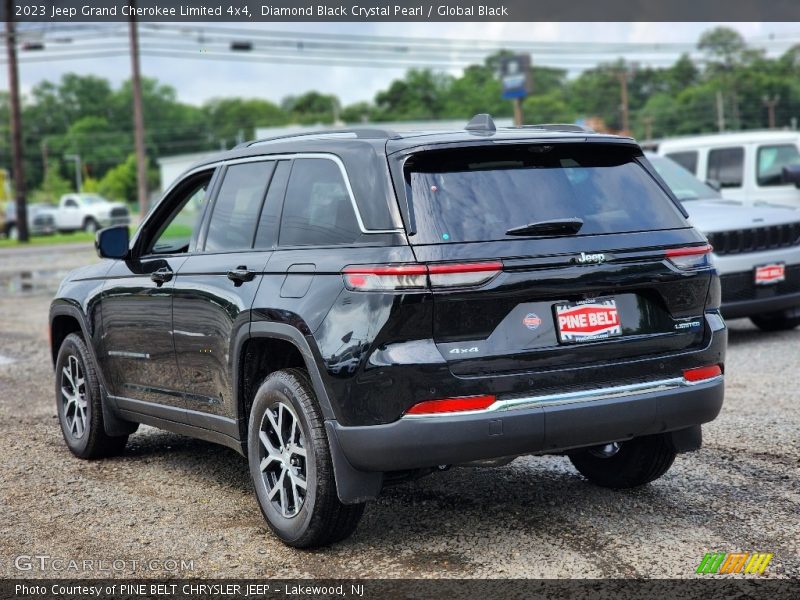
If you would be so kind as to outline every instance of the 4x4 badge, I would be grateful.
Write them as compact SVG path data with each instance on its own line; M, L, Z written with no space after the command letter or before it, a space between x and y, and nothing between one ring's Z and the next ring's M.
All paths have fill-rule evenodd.
M602 253L590 254L583 252L575 259L577 263L582 264L598 264L604 262L606 256Z

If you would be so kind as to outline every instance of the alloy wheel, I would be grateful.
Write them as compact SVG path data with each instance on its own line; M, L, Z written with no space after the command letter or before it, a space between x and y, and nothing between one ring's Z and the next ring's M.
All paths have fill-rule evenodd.
M265 482L268 499L284 518L291 518L298 514L304 503L307 491L307 451L304 437L298 417L291 407L281 402L277 402L266 411L262 419L259 434L259 467Z
M64 419L67 430L73 438L80 439L86 432L88 403L86 396L86 380L78 357L70 355L65 366L63 367L61 377L61 391Z

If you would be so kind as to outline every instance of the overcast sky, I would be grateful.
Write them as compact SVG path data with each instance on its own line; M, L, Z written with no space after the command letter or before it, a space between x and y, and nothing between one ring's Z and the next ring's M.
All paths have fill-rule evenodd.
M208 61L183 59L142 57L142 73L174 87L182 101L198 104L212 97L227 96L258 97L278 102L283 96L300 94L311 89L338 95L344 104L373 99L376 92L385 88L390 81L403 75L404 69L330 66L282 65L278 64ZM500 43L504 40L543 42L636 42L654 43L681 42L694 43L702 32L722 23L390 23L261 23L251 27L272 30L462 39L480 39ZM129 77L130 67L126 57L21 64L20 75L23 91L43 80L57 80L65 73L72 72L102 76L117 84ZM747 39L763 40L773 35L782 38L800 36L800 23L735 23L726 25L739 30ZM2 68L1 86L7 90L6 71ZM210 24L204 28L211 36L214 25ZM249 24L230 24L241 29Z

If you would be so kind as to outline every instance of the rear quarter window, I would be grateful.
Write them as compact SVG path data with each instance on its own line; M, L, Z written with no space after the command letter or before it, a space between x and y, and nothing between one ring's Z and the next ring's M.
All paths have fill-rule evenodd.
M465 149L422 152L409 158L404 167L404 176L414 218L416 234L410 237L413 243L442 243L518 239L507 234L508 230L541 221L580 218L584 223L577 235L584 235L682 228L688 224L671 199L638 161L631 147L617 144L542 144L491 147L481 146Z
M341 171L337 163L326 158L298 158L293 162L286 191L279 235L279 246L306 246L341 245L356 242L360 237L361 233L350 194Z

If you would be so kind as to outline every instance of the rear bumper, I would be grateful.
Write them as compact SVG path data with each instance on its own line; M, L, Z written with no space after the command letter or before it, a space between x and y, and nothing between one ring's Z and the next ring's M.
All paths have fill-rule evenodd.
M402 418L390 424L351 427L333 424L338 443L352 467L364 471L392 471L461 463L484 459L536 453L549 453L629 439L634 437L682 429L713 420L721 410L724 392L724 378L720 377L700 383L684 384L657 382L653 385L625 386L634 389L610 388L581 393L509 399L505 402L517 403L512 407L460 415Z

